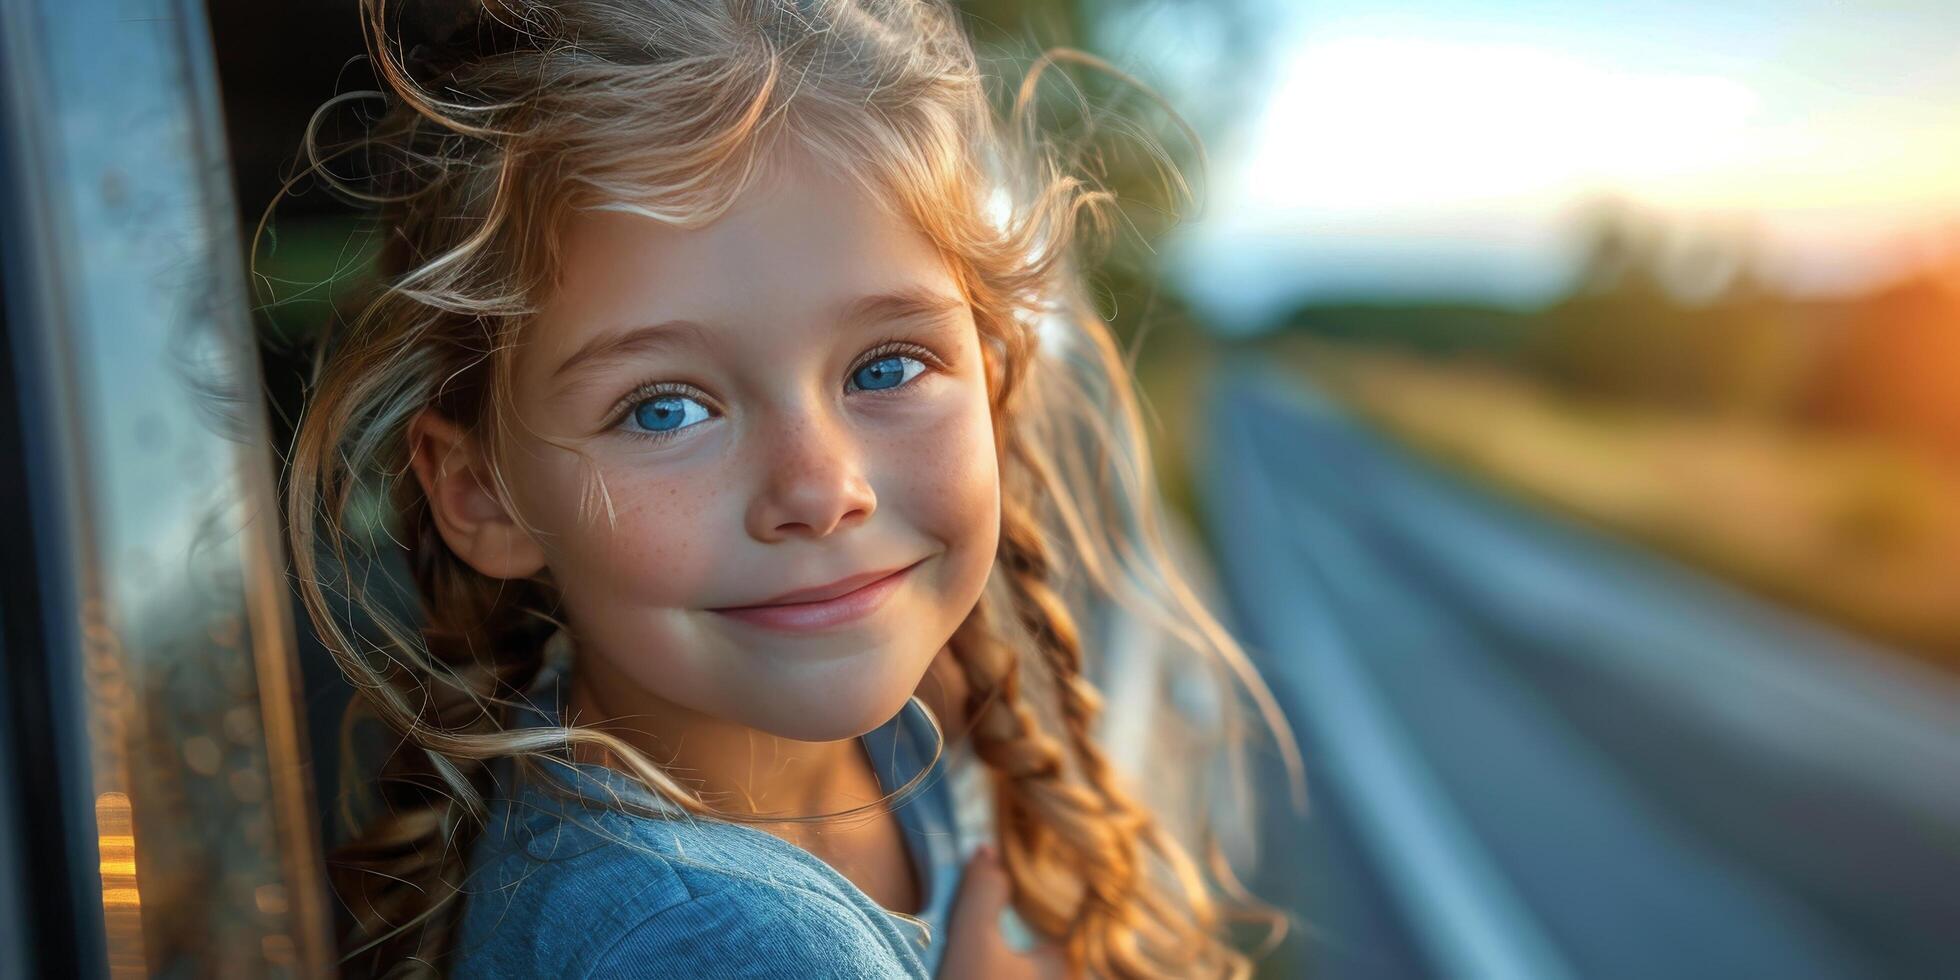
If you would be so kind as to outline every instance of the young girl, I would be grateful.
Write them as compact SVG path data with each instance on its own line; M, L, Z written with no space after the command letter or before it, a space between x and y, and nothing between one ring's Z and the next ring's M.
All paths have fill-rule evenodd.
M369 711L399 738L375 787L380 801L336 856L336 885L352 921L345 966L355 973L434 971L470 976L1243 976L1250 962L1225 933L1235 903L1137 798L1092 737L1101 708L1073 610L1098 597L1118 600L1240 677L1275 719L1245 661L1171 568L1154 524L1158 506L1123 360L1075 281L1074 223L1111 202L1036 150L1020 124L1031 76L1006 134L997 129L973 52L951 8L923 0L491 0L458 16L410 10L442 44L404 47L402 10L364 0L363 20L388 109L358 146L374 182L341 189L382 206L382 280L364 312L327 344L291 458L290 519L298 578L311 616ZM414 575L420 622L392 616L360 523L379 497Z

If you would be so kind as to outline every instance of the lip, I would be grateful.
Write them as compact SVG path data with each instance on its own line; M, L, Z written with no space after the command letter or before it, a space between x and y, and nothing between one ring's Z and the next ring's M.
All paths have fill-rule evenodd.
M822 629L854 621L875 611L924 559L898 569L866 573L814 588L785 593L765 603L747 606L715 608L709 611L756 626L785 631L804 631Z
M845 577L824 585L787 592L754 604L740 607L723 607L728 608L757 608L782 605L815 603L840 597L879 580L908 569L912 565L907 565Z

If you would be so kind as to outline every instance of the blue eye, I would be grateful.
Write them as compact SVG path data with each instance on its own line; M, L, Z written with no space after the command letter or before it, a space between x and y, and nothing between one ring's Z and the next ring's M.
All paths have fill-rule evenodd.
M881 357L869 362L853 373L852 381L859 389L866 390L890 389L906 383L924 371L925 365L916 358L895 354Z
M710 417L706 408L693 398L675 394L660 394L637 403L627 417L640 429L652 433L670 433L705 420Z

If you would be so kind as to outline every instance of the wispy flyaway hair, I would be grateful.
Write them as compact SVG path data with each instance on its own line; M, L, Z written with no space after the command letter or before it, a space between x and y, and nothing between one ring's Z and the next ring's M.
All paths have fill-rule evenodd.
M956 10L937 0L489 0L438 5L362 0L362 19L379 91L347 93L322 108L308 134L306 174L377 210L383 241L377 279L362 309L326 336L290 461L289 520L298 581L312 619L369 712L402 739L376 785L380 801L334 858L336 886L355 920L344 967L354 974L441 971L471 838L483 817L493 760L548 767L574 745L602 748L652 790L702 818L725 818L646 756L596 728L510 731L512 702L537 674L559 602L550 577L504 582L480 575L447 550L408 466L407 423L428 407L481 434L496 464L502 435L522 430L508 398L523 331L558 279L561 218L582 208L624 211L686 229L710 224L747 190L796 158L821 161L923 232L952 268L980 334L1002 478L1001 544L984 596L949 644L971 685L972 747L990 771L999 844L1018 912L1036 930L1061 943L1077 973L1115 977L1245 976L1250 960L1229 941L1228 922L1263 909L1238 888L1204 837L1169 832L1094 741L1101 704L1077 619L1089 600L1119 602L1253 703L1287 753L1293 744L1265 687L1168 558L1132 379L1117 344L1082 292L1083 237L1109 235L1116 198L1040 138L1030 109L1041 73L1062 61L1121 74L1080 51L1045 52L999 111ZM366 575L377 542L405 550L418 595L420 619L397 616ZM319 122L340 105L365 100L382 107L369 129L348 145L321 147ZM363 507L385 502L387 538L363 533ZM1240 740L1239 712L1230 712L1221 741ZM603 520L610 498L598 487L592 513ZM360 179L337 175L336 164L359 161Z

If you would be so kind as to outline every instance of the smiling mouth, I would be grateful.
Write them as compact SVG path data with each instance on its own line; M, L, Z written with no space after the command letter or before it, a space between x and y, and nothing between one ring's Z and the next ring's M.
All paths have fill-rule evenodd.
M747 606L714 608L708 611L752 625L775 630L799 632L824 629L854 621L876 611L925 559L896 570L851 577L825 586L788 593L768 603Z

